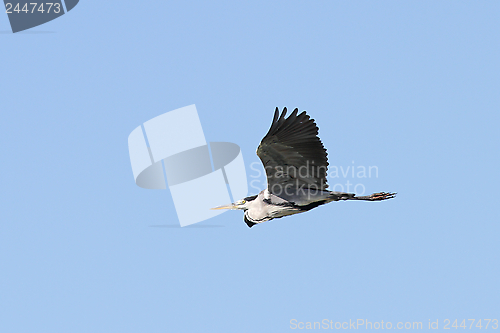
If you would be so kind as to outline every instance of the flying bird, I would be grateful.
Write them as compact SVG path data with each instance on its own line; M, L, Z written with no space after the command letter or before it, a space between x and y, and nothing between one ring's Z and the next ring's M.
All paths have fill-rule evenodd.
M379 192L366 196L357 196L352 193L329 191L326 177L328 164L327 153L318 135L318 128L314 120L304 111L299 114L297 108L286 118L287 108L285 107L280 115L279 109L276 108L271 126L268 132L262 140L257 150L257 154L263 164L267 178L268 186L257 195L249 196L230 205L217 207L212 209L236 209L244 211L244 220L248 227L277 218L305 212L317 207L333 201L348 200L380 201L396 197L396 193Z

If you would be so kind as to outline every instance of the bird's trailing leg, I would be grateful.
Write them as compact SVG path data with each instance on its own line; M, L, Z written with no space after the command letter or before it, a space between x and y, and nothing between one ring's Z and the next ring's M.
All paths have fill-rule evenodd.
M351 200L358 200L375 201L379 201L394 198L396 195L396 193L379 192L380 193L374 193L368 196L356 196Z
M368 196L355 196L357 195L351 193L335 192L330 192L330 194L333 198L334 201L343 200L355 200L376 201L380 201L393 198L395 197L397 193L390 193L384 192L374 193Z

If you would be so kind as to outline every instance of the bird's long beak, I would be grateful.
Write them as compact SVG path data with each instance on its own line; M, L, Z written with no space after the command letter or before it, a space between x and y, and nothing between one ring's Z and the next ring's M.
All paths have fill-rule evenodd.
M229 209L235 209L235 205L233 204L230 205L220 206L212 208L210 209L214 210Z

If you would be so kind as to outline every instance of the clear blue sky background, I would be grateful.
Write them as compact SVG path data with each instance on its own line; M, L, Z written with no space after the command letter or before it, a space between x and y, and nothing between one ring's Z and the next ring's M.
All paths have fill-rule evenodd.
M0 332L289 332L291 319L306 321L364 319L391 323L421 321L426 329L429 320L460 319L500 318L500 228L499 213L500 1L355 1L195 2L82 1L69 14L25 33L11 34L6 14L0 15L1 73L0 108L2 174L0 228ZM338 202L301 214L247 229L240 212L229 212L200 224L216 227L194 228L154 227L179 223L168 191L141 189L134 184L126 140L133 128L162 113L191 104L197 105L207 141L231 141L241 145L250 182L256 147L269 127L275 106L305 109L316 119L332 166L378 166L378 177L331 179L331 183L362 183L367 192L398 191L398 198L384 202ZM193 189L193 204L210 194Z

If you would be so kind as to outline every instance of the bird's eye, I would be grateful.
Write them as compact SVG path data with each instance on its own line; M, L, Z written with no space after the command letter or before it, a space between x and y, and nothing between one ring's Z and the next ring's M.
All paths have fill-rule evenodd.
M241 204L245 204L246 202L247 201L243 200L242 199Z

